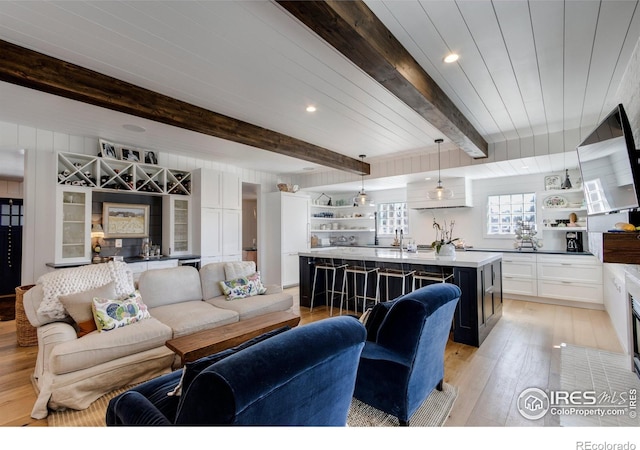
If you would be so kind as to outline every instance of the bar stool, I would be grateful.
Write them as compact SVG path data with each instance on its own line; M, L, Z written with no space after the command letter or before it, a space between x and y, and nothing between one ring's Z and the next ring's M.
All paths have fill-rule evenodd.
M343 289L340 306L340 314L342 314L344 296L346 297L347 305L351 297L349 297L349 291L348 274L352 274L354 290L354 294L353 297L355 305L355 313L358 314L358 300L362 298L363 306L363 314L366 309L366 304L367 300L371 300L375 302L377 298L373 297L367 296L368 284L369 275L375 276L375 273L380 269L377 267L367 267L366 263L364 260L362 265L350 265L345 268ZM357 285L358 276L360 276L363 281L363 287L361 296L358 293L358 283ZM375 292L377 292L377 284L376 286Z
M423 281L427 281L438 282L444 283L453 278L453 271L445 271L445 267L441 267L438 269L433 269L417 271L413 276L412 291L416 290L416 280L420 281L419 282L419 287L422 287L424 285Z
M405 295L405 290L406 282L408 278L414 275L415 270L404 270L404 266L400 269L388 268L380 268L377 275L378 278L377 283L376 299L376 303L380 301L380 290L381 278L384 277L385 279L386 295L385 301L389 301L389 278L397 278L401 279L402 285L402 295Z
M342 290L336 290L336 282L337 272L346 268L348 264L341 262L334 262L333 259L321 261L316 263L314 273L312 288L312 294L310 304L310 312L312 312L316 290L316 283L318 276L318 271L325 271L325 303L327 303L329 299L329 295L331 295L330 315L332 315L334 295L341 295L341 308L342 306L342 291L343 293L346 277L345 279L346 274L343 273ZM332 277L331 285L329 289L329 276Z

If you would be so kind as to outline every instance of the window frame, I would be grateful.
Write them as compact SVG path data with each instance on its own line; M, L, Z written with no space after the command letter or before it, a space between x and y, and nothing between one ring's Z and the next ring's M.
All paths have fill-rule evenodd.
M512 212L508 213L511 218L510 223L511 231L507 233L491 233L490 231L491 223L490 222L492 213L491 210L491 198L510 197L522 195L525 196L533 196L533 201L527 203L532 203L534 207L534 211L532 212L522 211L522 217L526 214L533 214L534 216L533 224L536 230L538 230L538 217L540 213L538 209L538 202L537 193L534 191L527 191L525 192L508 192L496 194L487 194L485 204L485 210L483 232L483 237L489 239L511 239L515 238L514 228L516 225L513 221L513 216L517 214ZM507 215L507 213L498 213L498 216ZM509 205L513 205L513 202L509 202ZM528 204L523 201L522 205ZM510 210L513 211L512 207Z
M376 221L379 221L376 225L378 230L378 237L386 237L395 236L395 231L388 233L383 232L383 226L381 223L382 220L387 219L382 217L382 213L381 208L384 205L402 205L401 210L404 210L405 225L403 228L403 233L405 236L409 235L410 228L409 213L409 209L406 201L391 201L385 202L376 203L375 207L376 209ZM384 225L384 228L388 228L388 225Z

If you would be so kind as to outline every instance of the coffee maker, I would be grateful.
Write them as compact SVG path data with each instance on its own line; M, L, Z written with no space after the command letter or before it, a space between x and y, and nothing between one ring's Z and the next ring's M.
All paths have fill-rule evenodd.
M566 233L566 252L582 252L583 250L582 232L571 231Z

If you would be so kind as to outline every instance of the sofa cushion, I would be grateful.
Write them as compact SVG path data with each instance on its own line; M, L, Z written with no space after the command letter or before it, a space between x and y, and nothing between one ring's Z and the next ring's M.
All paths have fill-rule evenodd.
M100 333L95 331L75 340L59 343L52 348L49 363L49 368L53 374L63 374L88 368L127 356L164 346L165 342L172 338L172 331L169 327L152 317L125 327L121 327L107 333Z
M254 261L238 261L236 262L227 262L224 267L226 279L234 279L248 276L256 272L256 265Z
M197 300L202 300L202 292L198 270L191 266L180 266L169 268L148 270L142 273L138 281L138 288L147 306L151 308L183 302L187 302Z
M286 311L290 309L293 305L293 298L291 294L283 292L278 293L259 295L231 301L226 300L226 297L222 296L206 300L206 302L216 307L236 312L239 316L240 321L253 317L273 312Z
M97 329L92 310L93 299L97 297L102 298L116 298L115 285L114 281L97 288L73 294L59 296L59 300L66 310L76 323L78 328L77 335L81 337Z
M200 270L200 280L202 288L202 298L206 300L207 299L217 297L223 295L219 282L227 279L224 268L226 263L212 263L204 265Z
M191 301L162 306L150 309L151 315L170 327L173 331L173 338L175 338L203 330L208 329L239 321L239 315L235 311L217 308L203 301Z
M94 298L92 308L95 321L98 330L102 332L107 331L111 331L117 328L129 325L150 317L149 313L145 304L143 303L139 292L135 290L135 293L125 299L119 300L108 298L102 298L98 297Z

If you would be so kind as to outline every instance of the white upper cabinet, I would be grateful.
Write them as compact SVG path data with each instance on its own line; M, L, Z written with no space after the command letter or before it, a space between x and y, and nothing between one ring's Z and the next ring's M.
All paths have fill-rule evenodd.
M199 207L218 208L242 210L242 185L240 177L236 174L218 171L219 170L199 168L192 172L193 182L193 194L196 199L196 203Z

